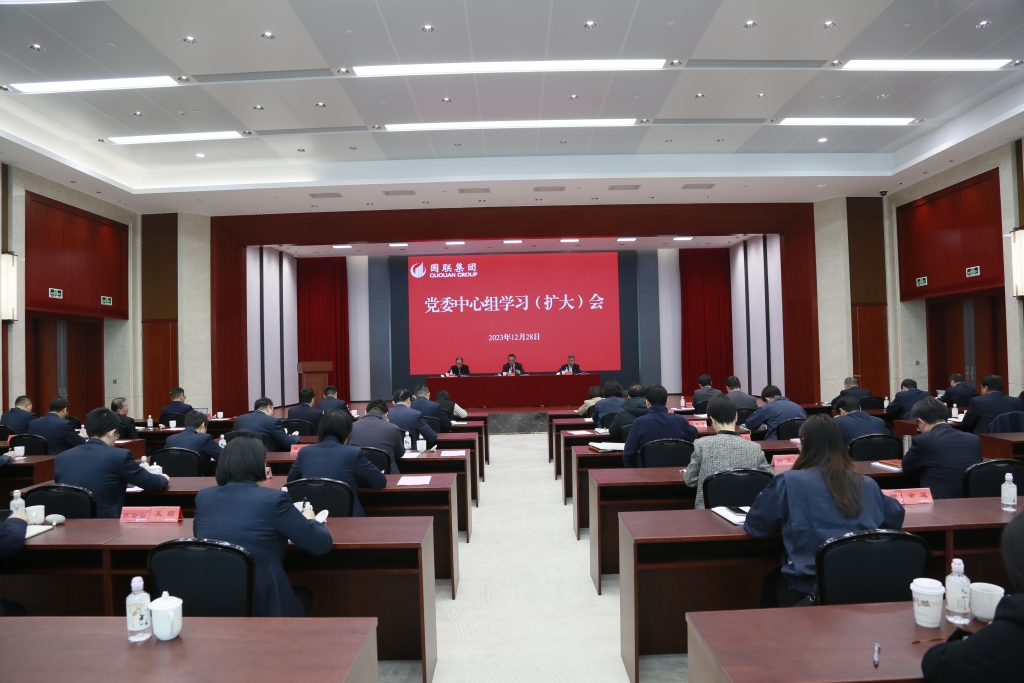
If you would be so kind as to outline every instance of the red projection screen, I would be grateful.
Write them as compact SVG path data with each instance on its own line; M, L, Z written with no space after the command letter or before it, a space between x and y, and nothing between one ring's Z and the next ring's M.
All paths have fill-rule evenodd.
M460 355L473 374L497 374L512 352L527 373L556 372L571 352L583 372L615 371L621 369L618 267L618 255L613 252L593 253L503 254L409 258L409 301L410 373L414 375L443 374Z

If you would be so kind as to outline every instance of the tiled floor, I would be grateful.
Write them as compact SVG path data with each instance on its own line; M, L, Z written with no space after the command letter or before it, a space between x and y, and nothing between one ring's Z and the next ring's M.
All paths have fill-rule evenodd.
M482 506L473 510L473 541L467 545L463 540L459 548L461 577L457 601L451 601L448 582L439 581L436 594L438 654L434 683L474 682L503 683L626 683L628 679L620 657L618 576L606 577L601 597L596 594L589 572L589 542L586 536L576 542L572 527L572 505L562 506L559 487L547 458L545 434L491 436L491 460L482 492ZM686 655L641 658L642 683L686 682ZM381 682L405 683L419 680L419 662L382 662L379 669Z

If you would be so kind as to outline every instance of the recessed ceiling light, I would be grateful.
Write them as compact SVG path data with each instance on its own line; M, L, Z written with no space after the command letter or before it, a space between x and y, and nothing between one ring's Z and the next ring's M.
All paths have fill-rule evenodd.
M443 97L440 101L447 104L452 102L451 98L447 97Z
M389 243L389 247L409 247L408 243Z
M196 200L197 202L201 203L205 200L201 198L200 198Z
M333 245L332 248L337 249L350 249L353 247L350 245Z
M543 201L543 198L535 198L534 201Z
M367 203L366 202L366 206L371 206L375 205L371 202Z
M976 25L976 29L988 28L992 26L992 22L989 20L982 20Z
M371 125L371 130L381 130L382 127L378 124L375 124Z
M1013 61L1013 66L1018 67L1022 65L1024 65L1024 60L1018 60L1020 59Z
M521 244L523 240L504 240L503 243L506 244Z
M185 36L182 41L188 44L193 44L197 43L197 39L195 37L191 36Z
M764 198L767 196L763 195L759 195L759 198Z
M597 27L597 23L594 21L586 21L583 26L586 29L593 29Z
M344 68L339 68L337 71L338 74L343 75L348 75L351 71L347 68L342 67Z
M914 121L914 119L908 118L861 118L843 117L829 118L825 117L809 118L797 118L789 117L783 119L779 125L799 125L808 126L823 125L846 126L883 126L906 125Z
M715 141L718 142L723 142L726 140L723 138L719 138Z
M703 98L704 98L707 96L703 93L700 92L696 93L694 97L698 99Z
M598 200L600 198L596 197L592 197L591 200L594 201Z
M445 244L449 246L458 246L465 245L465 241L446 241Z
M116 144L148 144L178 142L199 141L240 138L242 136L236 131L223 131L219 132L172 134L110 137L110 141Z
M197 153L194 155L198 158L205 158L205 154L203 153Z
M427 201L423 201L420 203L424 204L428 204L431 202Z
M753 28L757 26L756 22L752 20L747 20L749 21L744 22L743 27L748 29Z
M681 60L673 60L668 64L671 66L681 66Z
M644 118L642 119L640 119L639 123L644 124L648 124L650 123L650 119Z
M0 91L5 92L9 92L11 88L5 85L0 85Z
M826 20L822 25L822 27L826 29L830 29L836 27L837 23L836 22L831 20Z
M263 32L260 37L264 39L271 40L275 39L275 35L271 32L267 31L269 32Z
M357 147L354 146L350 146L349 149L350 150L354 151L357 150Z
M576 243L580 241L579 238L564 238L559 240L562 243Z
M819 138L818 141L819 143L823 143L828 141L828 138L826 137L821 137L823 138Z
M135 111L134 113L133 111L133 116L139 117L143 117L145 115L140 111Z
M367 66L353 66L355 74L361 77L406 76L452 74L543 72L651 70L664 68L665 59L604 59L600 60L552 60L489 62L469 62Z
M573 94L569 96L569 99L575 101L579 99L579 96L575 94Z
M303 148L299 148L298 147L297 152L304 153L306 150Z
M560 144L567 144L568 141L566 140L559 140Z
M689 241L693 240L693 237L675 237L674 236L673 241Z
M637 119L564 119L558 120L487 121L447 122L396 124L385 124L385 128L389 131L411 131L456 130L503 129L528 129L551 128L580 127L619 127L635 125Z
M635 242L637 238L633 237L621 237L616 239L619 242Z
M878 71L971 71L994 70L1001 68L1012 61L1008 59L943 59L921 60L887 59L879 60L852 59L848 61L842 69Z
M669 143L673 142L673 139L669 138L671 139L665 139L664 141L665 143Z
M315 105L316 108L325 108L328 106L323 102L317 102Z
M240 133L244 136L252 136L253 134L253 132L249 130L245 130Z
M487 201L488 200L482 199L477 199L478 203L483 203Z
M45 51L45 48L38 44L33 44L29 45L29 50L40 52Z
M817 184L817 187L820 188L824 187L827 185L825 184Z
M877 99L888 99L889 97L889 95L884 93L877 96Z
M264 109L265 108L261 105L255 105L253 108L254 110L259 111L263 111Z
M433 32L435 31L435 27L431 25L428 24L421 27L421 32L428 33Z
M904 28L908 28L912 25L909 23L903 23L902 26Z
M256 207L258 211L259 210L263 210L263 207L258 207L260 206Z
M844 63L840 60L834 60L830 62L830 66L836 67L840 66Z
M310 205L311 208L318 208L318 205ZM337 246L336 248L338 248Z

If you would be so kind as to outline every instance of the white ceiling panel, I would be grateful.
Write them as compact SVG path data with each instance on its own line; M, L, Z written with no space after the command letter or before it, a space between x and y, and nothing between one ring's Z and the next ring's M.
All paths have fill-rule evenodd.
M460 0L434 0L430 2L410 2L406 0L375 0L386 25L389 37L395 48L397 63L407 64L475 61L470 48L469 28L464 3ZM434 26L434 32L425 33L421 30L424 25Z
M718 8L719 2L709 0L704 2L682 3L671 0L640 0L630 22L630 27L621 54L621 58L659 58L685 60L692 55Z

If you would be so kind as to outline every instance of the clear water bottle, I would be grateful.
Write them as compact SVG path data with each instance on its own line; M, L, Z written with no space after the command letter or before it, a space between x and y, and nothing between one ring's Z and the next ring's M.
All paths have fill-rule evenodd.
M1010 472L1005 475L1005 480L1001 487L1001 506L1003 511L1008 512L1015 512L1017 505L1017 488L1013 481L1013 476Z
M149 465L147 456L143 456L141 457L140 466L141 468L147 470L149 469Z
M957 404L953 404L951 414L953 418L954 418L958 417L959 413L958 407Z
M149 606L150 600L149 594L143 590L144 583L142 577L133 577L131 584L132 592L126 599L127 627L129 642L143 642L152 636L151 614Z
M222 435L219 440L218 444L222 449L226 447L227 443L225 437Z
M147 429L153 429L154 423L151 415L148 415L147 420Z
M14 490L12 494L12 499L10 505L10 509L12 513L25 513L26 506L23 498L22 498L20 490Z
M971 583L969 579L964 573L964 565L962 559L952 559L952 572L947 576L945 584L946 590L946 619L952 623L962 625L971 622L970 587Z
M883 409L888 408L889 404L889 398L887 395L884 399L883 404Z
M404 432L404 447L406 451L412 451L412 442L410 434L408 432Z

